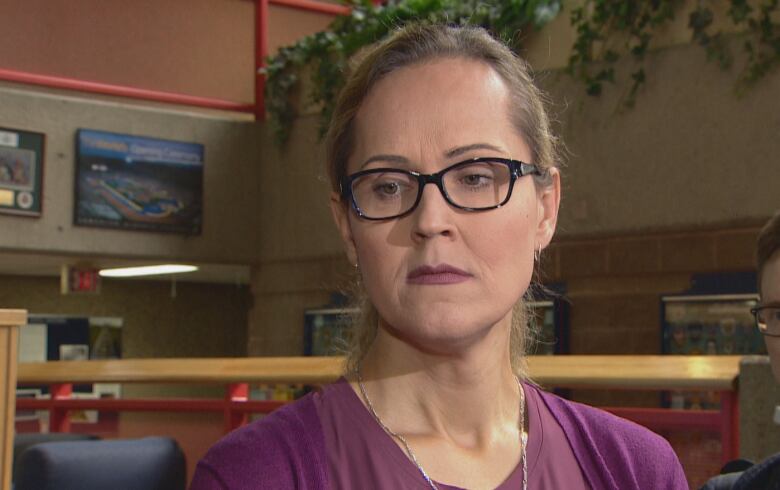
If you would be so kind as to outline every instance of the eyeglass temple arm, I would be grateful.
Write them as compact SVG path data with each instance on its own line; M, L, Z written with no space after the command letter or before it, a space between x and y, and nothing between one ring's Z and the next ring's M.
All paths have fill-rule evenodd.
M516 176L521 177L526 175L533 174L542 175L544 172L535 164L531 164L520 162L516 167Z

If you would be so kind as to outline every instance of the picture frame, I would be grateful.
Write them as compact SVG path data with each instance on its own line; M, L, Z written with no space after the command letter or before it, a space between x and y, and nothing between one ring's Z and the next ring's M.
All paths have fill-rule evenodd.
M37 132L0 127L0 213L34 217L41 217L43 210L43 183L45 144L45 134Z
M175 233L187 235L200 235L202 231L204 171L204 146L200 144L86 129L78 129L76 136L76 164L74 224L80 226Z

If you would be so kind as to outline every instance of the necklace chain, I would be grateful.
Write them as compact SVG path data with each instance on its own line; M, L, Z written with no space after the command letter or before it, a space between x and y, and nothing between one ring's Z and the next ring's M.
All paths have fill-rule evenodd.
M356 372L359 388L362 396L372 416L385 432L401 442L409 458L414 464L430 487L434 490L438 490L437 486L424 469L417 459L415 454L404 437L387 427L374 408L364 386L360 368ZM524 391L519 379L517 379L520 397L520 408L519 425L521 433L521 461L523 473L522 480L522 490L527 490L527 472L526 449L528 436L524 429L524 411L525 401Z

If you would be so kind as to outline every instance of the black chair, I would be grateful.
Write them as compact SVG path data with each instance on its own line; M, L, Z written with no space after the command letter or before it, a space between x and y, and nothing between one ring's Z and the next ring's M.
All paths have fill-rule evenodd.
M739 478L743 475L744 471L754 466L754 462L743 459L737 459L728 462L720 469L720 474L709 479L699 490L728 490L732 488Z
M100 439L98 436L86 434L64 433L19 433L14 436L13 443L13 466L12 481L15 480L19 457L26 449L34 445L47 442L58 442L84 440L96 440Z
M14 490L183 490L186 485L186 465L184 455L175 440L165 437L149 437L135 440L106 440L39 443L30 447L19 456L18 469L14 484Z

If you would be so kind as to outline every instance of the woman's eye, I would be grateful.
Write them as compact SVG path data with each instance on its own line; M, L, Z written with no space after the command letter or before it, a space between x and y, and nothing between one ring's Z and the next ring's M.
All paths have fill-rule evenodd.
M398 192L399 188L398 184L394 182L390 182L392 183L387 183L381 184L380 188L379 189L384 193L388 194L392 194Z
M393 181L387 181L383 182L377 182L373 188L375 193L383 197L398 195L401 191L401 186L399 182Z
M469 174L471 175L466 175L461 178L461 182L466 185L472 187L487 185L492 180L489 176L485 175L477 174Z

